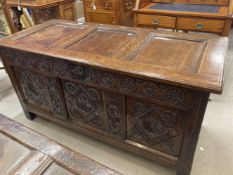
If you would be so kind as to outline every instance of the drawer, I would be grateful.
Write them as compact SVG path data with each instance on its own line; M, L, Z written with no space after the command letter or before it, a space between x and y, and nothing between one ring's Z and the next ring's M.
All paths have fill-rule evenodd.
M116 24L116 19L114 14L112 13L103 12L99 12L95 11L96 12L87 12L86 14L86 18L87 22L101 23L104 24Z
M186 18L178 18L177 27L178 29L189 30L205 32L207 32L222 33L223 30L225 25L225 21L223 20L212 20L204 19Z
M196 4L200 4L215 5L223 5L227 6L229 4L229 0L173 0L173 3L183 3Z
M138 14L137 23L139 25L148 25L167 28L175 28L176 18L174 17L166 16L156 15L152 15Z
M88 10L110 10L110 11L115 9L115 1L113 0L95 0L93 4L93 0L83 0L85 1L84 5L85 4L84 8Z

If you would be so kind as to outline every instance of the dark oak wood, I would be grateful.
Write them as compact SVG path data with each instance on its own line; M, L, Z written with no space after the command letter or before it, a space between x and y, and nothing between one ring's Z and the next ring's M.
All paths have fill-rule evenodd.
M134 25L133 16L132 10L135 4L135 0L83 0L84 6L84 8L85 18L87 22L91 22L107 24L114 24L126 26L132 26Z
M176 169L178 175L189 175L191 170L193 157L206 107L210 93L222 93L225 56L228 45L228 38L209 35L200 35L166 32L157 32L153 30L87 23L81 24L62 21L50 21L29 30L21 32L1 40L0 49L0 54L28 119L32 119L38 116L43 117L97 139L114 145Z
M142 27L146 27L153 28L157 29L158 27L163 28L169 28L175 30L193 31L215 33L224 36L228 36L230 32L232 22L233 8L233 0L212 0L208 1L196 0L172 0L174 1L166 0L136 0L136 4L133 10L134 14L134 20L135 26ZM169 8L160 9L160 8L153 9L152 7L159 5L164 5L164 3L170 4ZM188 5L178 9L171 5ZM193 12L187 8L198 5L200 6L195 8ZM219 8L213 11L208 10L208 8ZM203 11L200 11L200 8L203 8Z
M4 0L6 17L8 21L11 32L14 33L22 30L22 25L20 21L20 18L23 13L21 9L20 11L17 7L30 9L32 14L32 19L35 25L39 24L52 19L60 19L65 20L76 21L77 19L76 11L75 2L74 0L19 0L21 1L15 0ZM11 9L13 12L13 16L11 16L10 11Z
M0 114L0 174L2 175L7 174L16 175L20 174L25 175L31 174L38 175L81 175L119 175L121 174L104 166L58 143L36 132L31 130L16 122Z

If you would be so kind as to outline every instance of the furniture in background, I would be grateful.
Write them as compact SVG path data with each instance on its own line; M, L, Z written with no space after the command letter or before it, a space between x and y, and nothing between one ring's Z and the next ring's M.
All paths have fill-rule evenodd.
M231 28L233 11L233 0L205 0L207 1L199 0L136 0L136 5L133 11L134 13L135 26L150 27L156 28L158 27L165 28L169 28L175 30L194 31L215 33L224 36L228 36Z
M19 0L5 0L6 2L5 8L6 12L6 16L12 33L22 30L22 24L20 20L20 18L23 13L23 12L22 8L26 8L28 9L34 23L36 25L49 20L54 19L61 19L75 21L77 20L75 2L75 0ZM11 11L13 11L13 15L11 15Z
M33 120L36 116L42 117L70 128L97 139L161 163L175 169L178 175L189 175L202 122L210 93L221 94L223 87L223 79L225 55L228 45L228 38L211 35L195 35L171 32L163 33L157 31L139 28L134 28L111 25L102 25L89 23L83 24L55 20L44 23L28 30L1 40L0 45L0 53L4 64L19 98L27 118ZM51 36L50 33L57 33Z
M133 15L132 10L135 4L135 0L83 0L84 6L84 8L85 18L87 22L91 22L107 24L114 24L128 26L133 26Z
M81 0L76 0L76 5L77 19L84 18L84 10L83 1Z
M9 34L10 33L7 21L5 15L4 5L2 0L0 0L0 35L4 36L5 35Z
M7 22L5 18L4 9L4 7L1 0L0 1L0 39L6 36L8 31L8 27ZM1 56L0 59L0 70L2 70L5 68L1 66Z
M36 175L73 175L77 174L88 175L119 175L121 174L104 166L64 146L59 144L52 140L36 132L31 130L16 122L0 114L0 154L1 152L0 161L0 174L3 175L9 174L14 175L27 175L31 174Z

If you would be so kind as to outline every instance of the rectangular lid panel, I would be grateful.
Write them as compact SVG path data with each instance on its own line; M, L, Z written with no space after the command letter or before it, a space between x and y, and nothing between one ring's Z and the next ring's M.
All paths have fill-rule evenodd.
M93 31L84 37L80 39L79 39L68 47L66 49L75 51L84 52L91 54L104 56L108 57L112 57L116 58L121 59L125 58L135 50L145 38L140 32L118 29L111 28L105 27L98 27Z
M203 51L205 51L207 45L207 41L205 40L196 40L177 38L173 38L156 36L152 36L142 47L143 48L139 49L138 53L135 57L131 59L131 61L145 64L165 69L172 69L175 71L183 72L194 73L196 69L201 61L203 57Z
M64 40L64 36L67 40L70 36L72 38L76 36L76 37L79 36L80 33L84 32L85 26L75 26L58 24L54 25L51 25L41 29L41 30L32 33L23 37L17 39L23 42L34 44L37 44L42 45L48 47L52 45L54 46L59 44L55 44L60 42L58 41L60 40Z

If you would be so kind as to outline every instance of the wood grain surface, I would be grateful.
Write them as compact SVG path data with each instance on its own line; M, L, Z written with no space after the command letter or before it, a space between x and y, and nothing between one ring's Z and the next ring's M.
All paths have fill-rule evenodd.
M97 139L153 160L177 170L177 175L190 175L193 158L202 122L210 93L222 93L224 74L225 55L228 44L228 38L209 35L201 35L154 31L154 30L87 23L83 24L55 20L37 26L33 28L2 39L0 43L0 54L18 96L27 118L31 120L38 116L42 117Z

